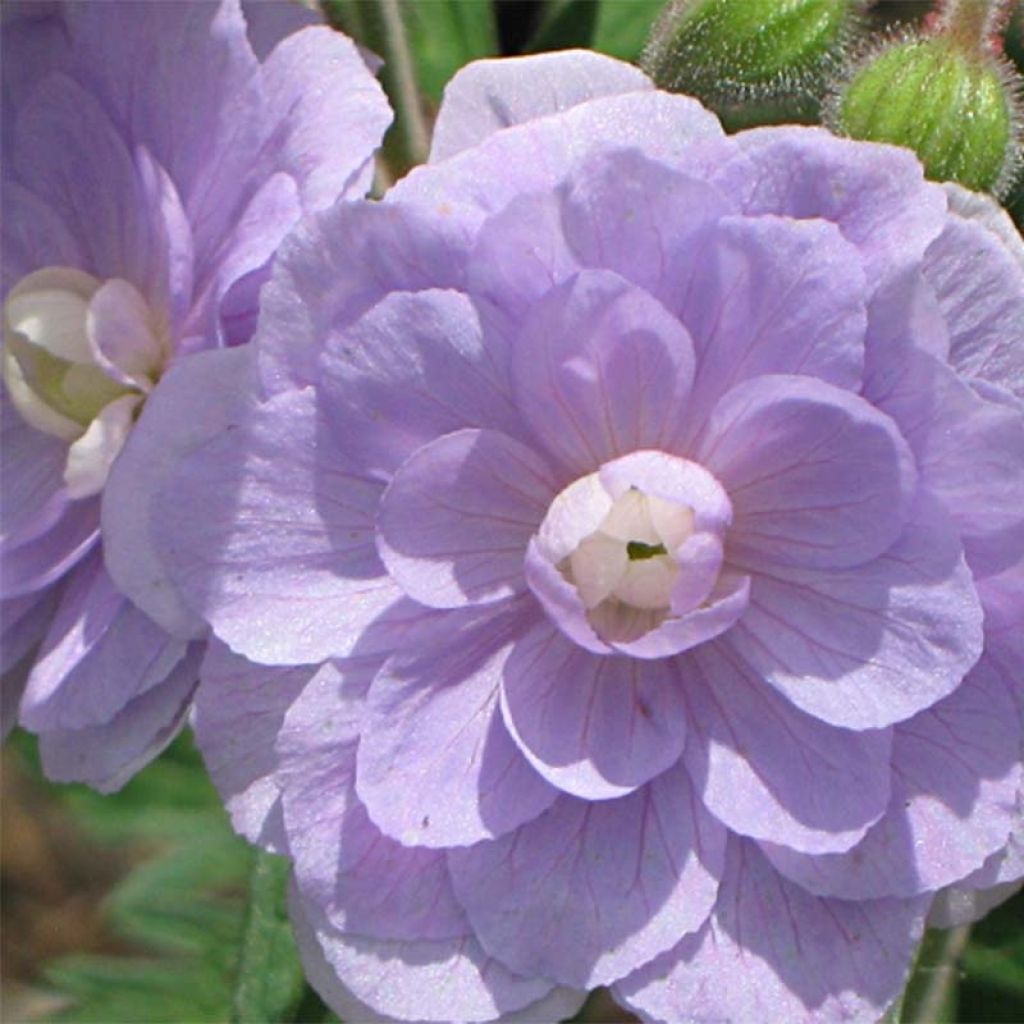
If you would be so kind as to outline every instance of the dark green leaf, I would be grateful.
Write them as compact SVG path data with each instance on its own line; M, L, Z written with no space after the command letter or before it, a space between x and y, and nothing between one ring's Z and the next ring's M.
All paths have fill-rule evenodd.
M593 39L593 48L624 60L635 62L643 49L653 24L665 5L664 0L602 0L599 6L596 27Z
M549 0L545 7L541 22L526 48L526 52L540 52L572 48L584 48L591 45L598 19L599 5L593 0Z

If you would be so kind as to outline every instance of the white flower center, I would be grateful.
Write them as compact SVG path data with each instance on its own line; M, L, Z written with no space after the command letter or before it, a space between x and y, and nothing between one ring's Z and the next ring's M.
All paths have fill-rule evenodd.
M81 271L64 267L48 267L25 276L10 292L4 305L3 377L12 402L24 420L38 430L69 443L64 479L71 498L83 498L101 492L112 464L124 444L145 397L155 383L168 357L167 338L140 292L128 282L117 278L103 282Z

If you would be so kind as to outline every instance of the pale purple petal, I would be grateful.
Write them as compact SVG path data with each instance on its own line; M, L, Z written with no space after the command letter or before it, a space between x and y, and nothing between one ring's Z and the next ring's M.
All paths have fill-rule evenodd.
M360 631L400 594L387 578L373 545L373 521L381 486L353 477L337 461L337 442L325 429L311 391L284 393L254 411L245 424L221 435L184 461L151 501L155 538L173 581L188 605L207 619L216 634L234 650L265 664L306 664L345 654L357 641Z
M673 662L666 659L648 663L622 657L598 657L570 642L548 623L541 623L519 640L504 667L501 709L507 726L531 764L549 781L563 791L591 800L622 796L672 766L681 754L687 733L683 683Z
M46 266L79 266L83 260L79 246L58 213L48 204L4 173L0 185L0 205L3 215L0 225L0 242L4 256L0 270L0 283L4 295L23 277L33 271Z
M861 251L872 288L901 269L916 264L942 228L946 218L946 200L941 187L925 181L921 165L913 153L904 148L838 138L819 128L773 127L744 132L735 137L744 158L737 167L723 166L715 170L740 194L744 211L751 215L776 214L803 219L821 218L837 224L844 236Z
M37 654L21 706L22 723L34 731L83 728L108 722L127 704L163 681L186 654L186 643L174 640L119 593L104 567L101 551L96 550L78 567L66 586L49 630Z
M292 0L241 0L248 40L257 58L262 62L276 45L285 37L306 27L322 24L322 18L319 11Z
M857 389L861 382L867 289L858 253L833 224L817 220L798 221L763 215L756 218L724 217L707 234L701 246L688 250L690 265L682 275L675 302L671 306L692 336L698 363L693 402L685 411L692 432L698 429L715 400L738 382L751 377L774 373L807 374L842 388Z
M467 429L446 434L420 449L403 464L383 495L377 516L378 550L393 579L407 595L428 606L441 608L494 602L514 595L526 588L523 566L526 549L558 488L549 467L526 446L496 431Z
M515 433L519 420L509 398L509 388L493 351L484 341L474 306L464 295L454 291L393 292L353 324L329 335L321 359L322 379L317 387L325 397L326 412L346 443L349 460L368 475L386 482L402 462L426 442L464 427L488 427Z
M601 54L583 50L572 50L508 59L476 61L459 70L446 85L443 99L433 130L430 161L434 163L471 148L501 129L565 110L597 97L653 89L652 83L639 69Z
M187 639L201 634L203 622L182 600L161 559L151 527L151 511L154 501L185 456L239 422L250 402L245 383L253 378L253 352L245 348L199 353L175 365L159 382L112 468L102 496L102 521L105 565L120 590L169 633Z
M707 809L735 833L776 842L814 855L852 847L884 812L889 802L891 730L848 731L830 726L795 709L730 650L727 638L692 651L678 669L694 735L687 745L684 759L696 790Z
M508 734L498 706L502 669L512 642L528 620L522 608L493 612L451 612L437 623L433 635L416 640L409 654L398 654L387 663L370 688L357 761L357 791L375 825L405 845L446 847L466 845L509 832L544 811L559 794L532 769Z
M984 657L952 695L906 722L896 725L892 755L893 795L889 810L860 844L846 854L810 857L770 848L766 855L779 870L811 892L847 899L910 896L948 886L981 866L990 855L1004 847L1018 815L1017 801L1022 781L1021 730L1008 678L1002 679L997 667Z
M598 468L603 462L639 449L673 449L680 419L679 409L687 402L693 377L693 349L687 332L657 301L613 272L584 271L548 293L532 311L514 345L513 377L518 406L541 446L565 469L566 481Z
M61 587L52 587L40 592L29 593L15 598L0 600L0 675L6 678L43 638L48 628L51 614L60 596ZM13 702L15 709L27 678L30 663L24 666L23 679L18 690L17 699ZM4 700L9 699L5 683Z
M384 1019L449 1024L454 1019L467 1024L496 1020L535 1004L554 990L551 983L538 978L527 979L513 974L482 950L479 943L470 936L448 940L408 942L377 940L335 931L321 921L317 908L305 902L293 886L289 907L302 960L313 982L328 1003L362 1021L360 1007L368 1007Z
M798 1021L804 1024L834 1024L839 1021L874 1024L901 992L914 950L921 937L927 899L850 903L813 897L776 874L750 842L731 841L727 865L714 915L706 927L613 988L614 995L625 1005L656 1021Z
M185 722L196 683L201 649L195 645L161 685L154 687L125 706L107 723L76 730L55 730L41 733L39 746L44 772L54 782L83 782L106 794L117 790L168 745Z
M722 482L733 506L733 522L728 535L729 562L747 568L778 565L830 568L848 567L870 560L888 549L901 535L916 487L914 456L893 422L863 399L819 380L800 376L765 375L744 382L727 392L714 408L693 456Z
M729 644L767 681L801 709L831 724L860 729L882 727L909 717L952 692L977 659L982 647L980 603L957 539L943 511L924 499L913 508L904 537L885 554L864 565L825 571L789 569L754 575L749 609L729 634Z
M209 642L200 670L200 686L196 689L192 726L207 769L221 797L235 830L249 841L279 854L289 850L280 805L280 792L276 778L280 765L274 747L287 711L317 670L308 666L286 669L254 665L214 639Z
M724 858L726 834L702 809L681 768L675 768L628 796L593 804L564 795L545 815L496 841L448 852L456 892L485 948L493 949L510 968L530 976L541 975L574 987L587 987L619 979L674 944L680 936L699 928L713 907Z

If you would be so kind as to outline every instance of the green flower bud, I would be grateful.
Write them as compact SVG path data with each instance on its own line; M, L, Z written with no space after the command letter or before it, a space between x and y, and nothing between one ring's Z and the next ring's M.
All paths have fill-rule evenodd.
M667 6L654 28L640 64L660 87L696 96L721 113L751 102L758 110L755 120L778 120L797 106L813 117L815 87L838 62L843 45L850 33L859 2L852 0L675 0ZM777 106L779 117L771 116Z
M985 31L986 0L960 0L938 24L935 34L890 40L863 63L837 92L827 119L835 130L856 138L902 145L915 150L931 179L956 181L970 189L1003 194L1010 187L1021 157L1018 108L1019 79L1011 66L997 55L998 46Z

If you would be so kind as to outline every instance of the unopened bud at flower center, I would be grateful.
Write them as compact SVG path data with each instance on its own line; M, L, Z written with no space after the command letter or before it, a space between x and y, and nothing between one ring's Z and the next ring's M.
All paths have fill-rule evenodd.
M163 368L168 351L165 335L142 295L129 282L116 278L104 282L82 271L65 267L50 267L28 274L11 290L4 304L3 378L13 405L25 421L37 430L69 443L64 478L71 498L83 498L101 492L114 459L124 444L144 400Z

